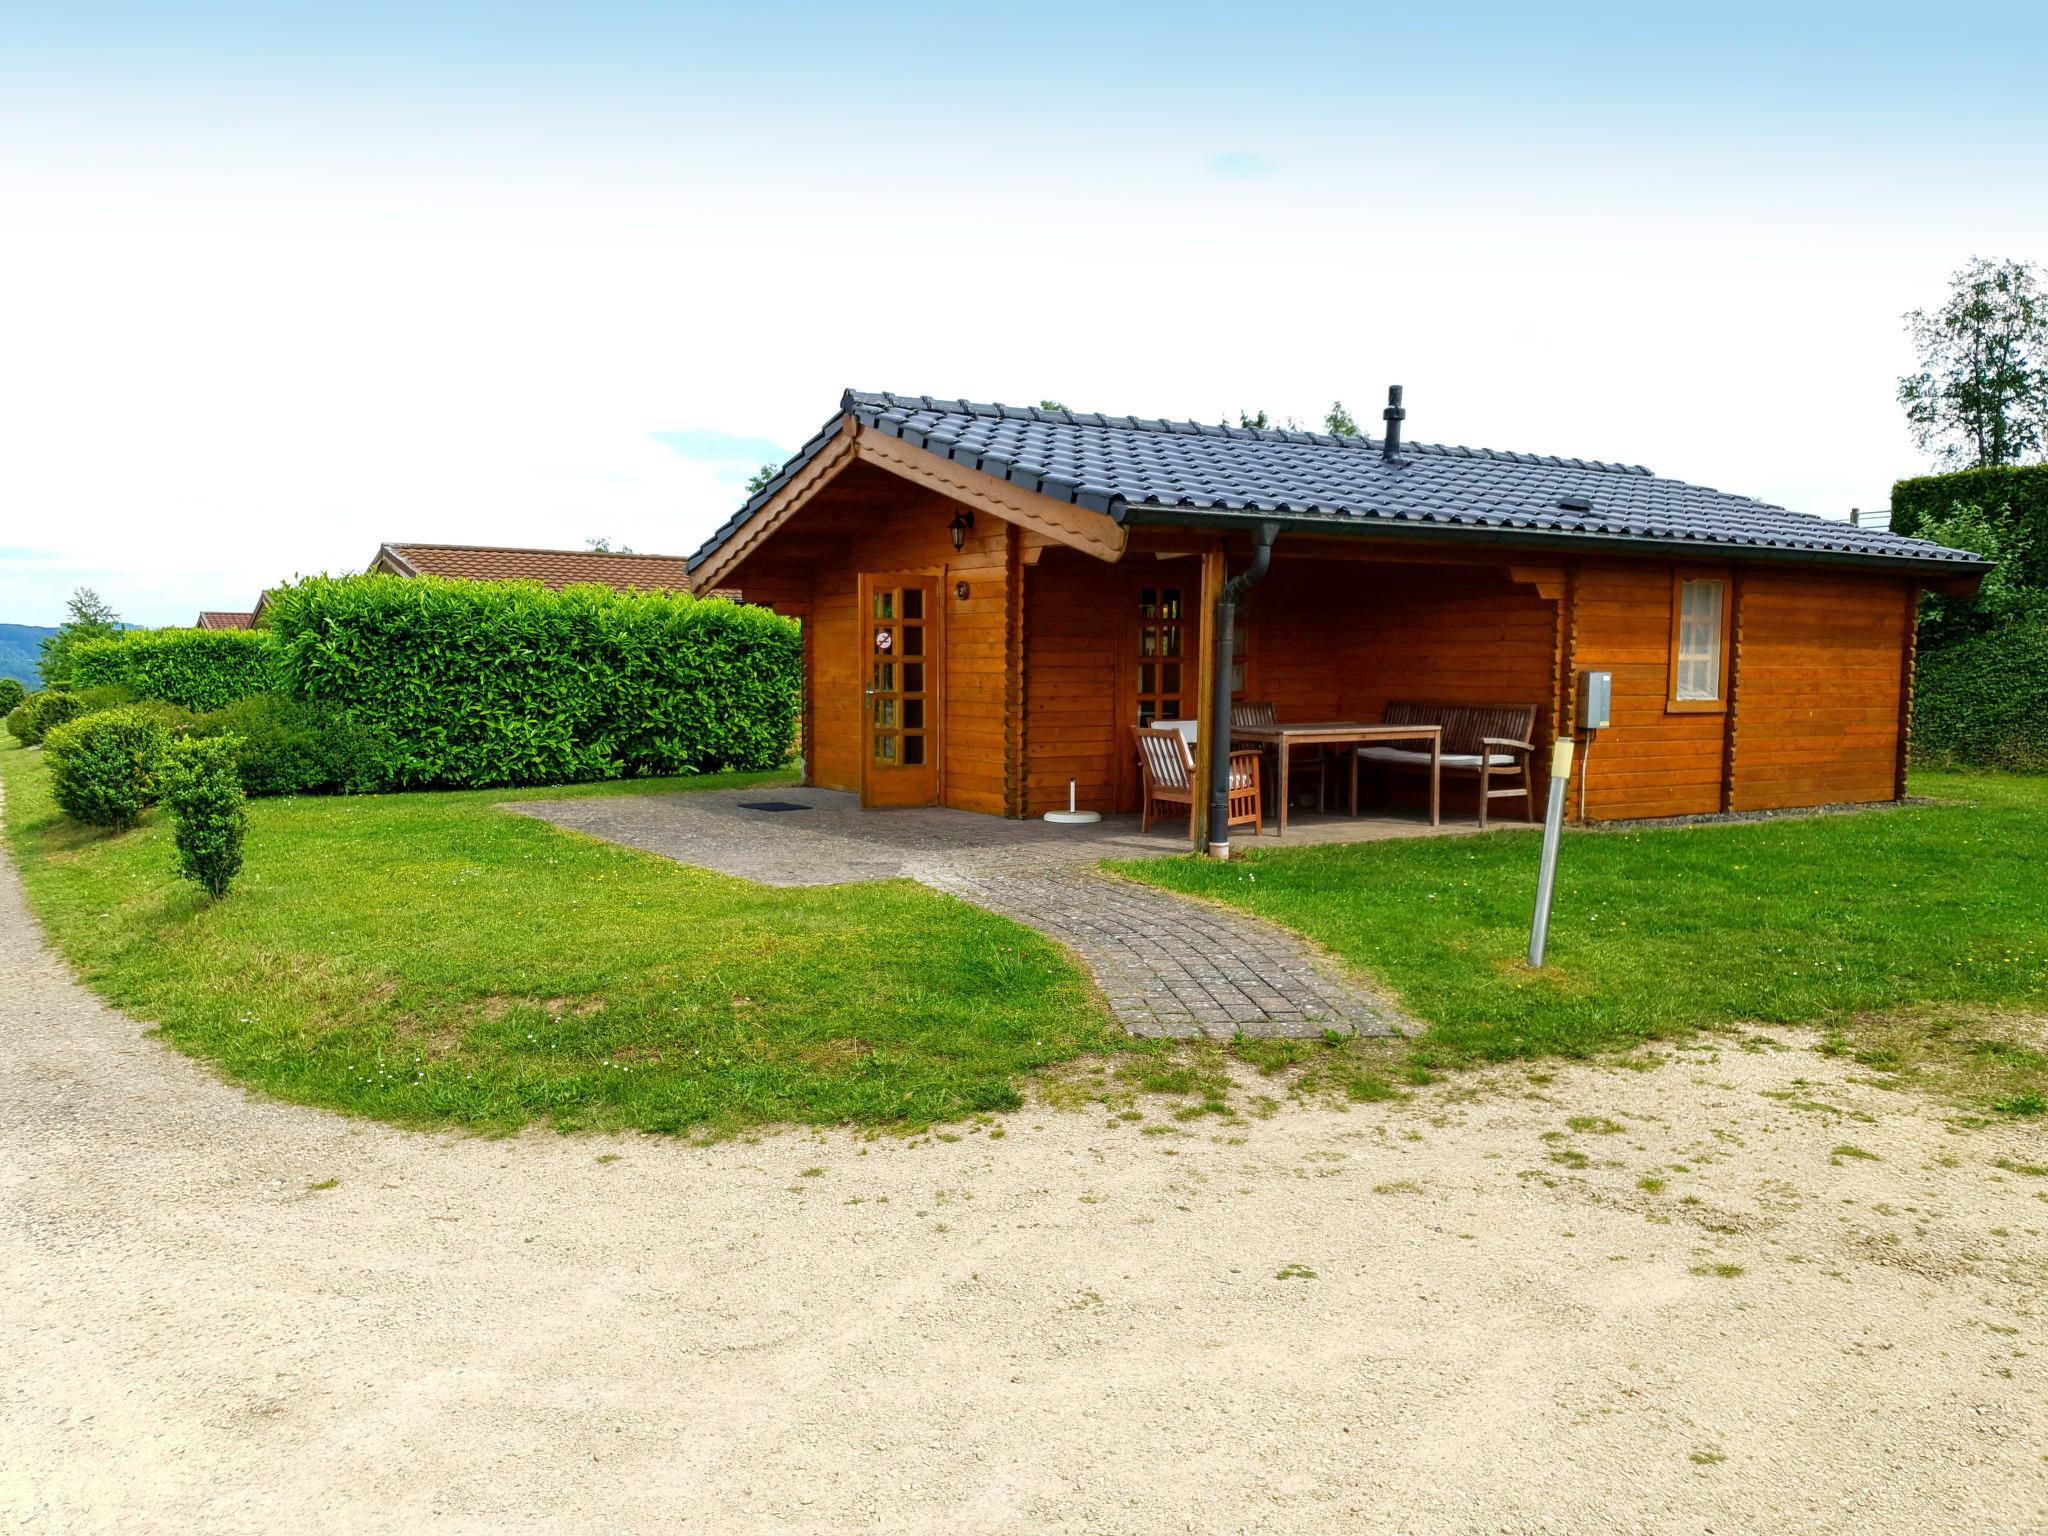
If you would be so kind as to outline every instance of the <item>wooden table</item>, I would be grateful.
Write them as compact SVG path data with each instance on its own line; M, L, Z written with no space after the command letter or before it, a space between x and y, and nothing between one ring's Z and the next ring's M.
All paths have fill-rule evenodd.
M1345 721L1291 722L1272 726L1232 726L1232 740L1277 748L1277 836L1285 833L1289 808L1289 761L1293 745L1340 746L1351 747L1404 741L1428 744L1430 755L1430 805L1432 826L1440 825L1441 725L1389 725ZM1355 771L1351 814L1358 815Z

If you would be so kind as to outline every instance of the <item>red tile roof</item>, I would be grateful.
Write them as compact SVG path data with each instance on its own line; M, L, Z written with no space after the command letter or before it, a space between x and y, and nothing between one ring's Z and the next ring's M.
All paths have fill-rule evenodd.
M555 589L574 583L597 583L621 589L688 591L689 584L684 557L584 550L575 551L414 543L388 543L381 546L371 568L405 576L429 575L476 580L533 579Z
M252 628L254 616L252 612L201 611L195 627L207 630L235 630Z

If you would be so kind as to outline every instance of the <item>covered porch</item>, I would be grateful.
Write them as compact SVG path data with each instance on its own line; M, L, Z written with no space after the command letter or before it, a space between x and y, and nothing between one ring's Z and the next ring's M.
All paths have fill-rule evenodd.
M1135 835L1146 797L1137 730L1178 719L1199 739L1212 702L1213 622L1222 585L1252 561L1253 535L1246 528L1164 523L1113 529L1113 540L1031 525L1020 508L985 501L970 481L908 484L905 462L864 459L875 441L863 434L837 467L749 545L740 535L699 578L730 582L742 597L801 617L807 641L803 755L807 787L853 792L865 808L941 807L1030 822L1072 803ZM1511 706L1522 712L1533 753L1546 754L1563 698L1560 608L1568 574L1539 555L1290 528L1278 537L1263 578L1240 596L1228 662L1232 710L1269 708L1271 722L1383 722L1391 706ZM1351 760L1342 742L1290 754L1290 781L1304 792L1286 812L1288 843L1429 831L1430 775L1365 766L1356 824L1351 812ZM1451 828L1477 823L1476 782L1453 771L1441 779L1441 822ZM1280 831L1279 757L1267 752L1267 841ZM1528 799L1494 805L1502 822L1542 816L1542 786ZM1182 801L1177 844L1189 847L1204 816L1187 817ZM1147 850L1175 839L1171 821L1144 834Z
M1226 580L1253 563L1249 536L1204 537L1172 528L1134 529L1124 559L1111 566L1067 550L1047 549L1026 581L1023 665L1028 816L1063 807L1070 788L1081 807L1122 814L1145 807L1148 785L1137 732L1172 723L1192 739L1195 775L1206 769L1209 716L1221 706L1212 669L1226 664L1233 745L1259 751L1266 836L1280 830L1283 774L1293 795L1284 817L1288 842L1323 838L1350 821L1356 769L1360 828L1428 824L1431 808L1431 748L1446 755L1438 786L1444 827L1475 827L1480 819L1478 736L1525 741L1526 751L1490 751L1493 820L1517 824L1541 817L1545 786L1533 765L1549 753L1569 679L1561 654L1564 570L1513 559L1292 534L1277 539L1262 577L1238 597L1227 664L1214 656L1216 599ZM1376 744L1363 728L1395 732L1401 723L1441 722L1441 738L1401 733ZM1314 728L1311 739L1280 740L1289 726ZM1253 834L1241 824L1230 829L1233 842Z

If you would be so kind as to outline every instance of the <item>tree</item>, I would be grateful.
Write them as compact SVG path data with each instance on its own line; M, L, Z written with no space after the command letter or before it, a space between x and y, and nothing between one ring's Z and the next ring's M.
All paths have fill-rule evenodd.
M67 602L68 617L56 632L43 640L39 649L38 670L45 687L67 686L70 680L70 649L81 641L114 638L122 632L123 626L116 611L91 588L79 587Z
M2040 276L2030 264L2014 261L1995 263L1977 257L1954 276L1948 300L1936 311L1913 310L1903 318L1920 360L1920 371L1901 377L1897 393L1919 446L1948 468L2000 467L2040 455L2048 441L2048 296L2041 293Z
M1271 417L1262 409L1254 413L1238 412L1237 425L1241 428L1257 430L1281 430L1296 431L1301 430L1300 425L1296 419L1290 416L1283 423Z
M774 463L764 463L746 482L746 494L749 499L760 493L775 477L780 471L781 466Z
M1039 409L1047 411L1065 411L1070 409L1059 401L1051 399L1042 399L1039 403Z
M1921 598L1920 644L1929 650L1964 636L2014 624L2038 624L2048 617L2048 592L2028 585L2026 575L2031 540L2027 529L2013 520L2009 508L2001 507L1994 513L1975 505L1955 501L1947 513L1925 518L1916 536L1976 554L1994 564L1973 599L1957 599L1930 592Z
M1355 419L1350 414L1341 401L1334 401L1325 418L1325 430L1332 435L1349 436L1355 437L1364 435Z
M633 554L631 547L623 544L614 545L608 536L586 538L585 543L590 551L601 553Z

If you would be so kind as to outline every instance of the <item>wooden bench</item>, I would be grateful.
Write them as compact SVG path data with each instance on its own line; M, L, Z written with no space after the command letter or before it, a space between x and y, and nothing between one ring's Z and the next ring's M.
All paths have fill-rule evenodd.
M1464 705L1398 700L1387 705L1382 718L1386 724L1441 726L1442 730L1441 774L1475 778L1479 786L1479 823L1485 828L1492 798L1523 797L1526 820L1533 822L1532 736L1538 707L1533 705ZM1352 764L1352 805L1355 814L1358 802L1358 770L1362 766L1388 771L1429 771L1432 756L1428 751L1394 746L1358 747Z

